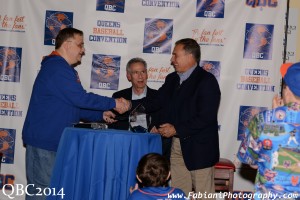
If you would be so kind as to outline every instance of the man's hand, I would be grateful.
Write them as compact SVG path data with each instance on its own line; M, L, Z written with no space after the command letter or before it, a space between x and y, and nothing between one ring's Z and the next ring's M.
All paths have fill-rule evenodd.
M279 107L284 105L283 100L277 93L273 98L272 103L272 109Z
M159 133L158 128L157 130L156 126L153 126L150 131L150 133Z
M131 109L131 101L127 100L123 98L119 98L115 99L116 103L116 107L113 109L115 110L119 113L122 114Z
M118 120L113 119L115 118L115 114L113 112L109 111L105 111L104 113L103 111L103 120L108 123L113 123L117 121Z
M168 138L174 136L176 133L175 127L172 124L167 123L160 125L160 127L158 128L158 132L163 136Z

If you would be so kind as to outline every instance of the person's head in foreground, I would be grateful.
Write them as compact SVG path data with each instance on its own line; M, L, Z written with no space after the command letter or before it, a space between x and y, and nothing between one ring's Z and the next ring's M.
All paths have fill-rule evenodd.
M165 186L170 176L170 164L168 160L161 155L157 153L150 153L145 155L144 155L139 162L138 165L136 172L136 176L139 181L143 187L160 187Z
M282 93L283 103L286 104L287 104L291 102L300 102L300 62L292 64L290 63L283 64L280 70L283 78L283 86Z

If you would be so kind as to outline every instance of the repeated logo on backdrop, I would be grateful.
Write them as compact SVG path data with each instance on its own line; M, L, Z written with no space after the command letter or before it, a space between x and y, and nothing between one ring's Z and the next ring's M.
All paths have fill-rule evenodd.
M0 46L0 81L11 82L20 82L21 65L22 49L23 48L11 47L6 47Z
M275 90L275 86L271 84L274 84L271 80L269 72L269 70L262 69L256 68L247 68L249 67L245 68L242 75L241 75L239 83L237 83L237 89L239 90L266 91L274 92Z
M25 31L27 24L25 22L25 16L19 15L14 16L6 15L0 15L0 31L18 32L25 32Z
M271 60L272 58L272 52L273 35L274 25L258 24L246 23L245 33L244 48L244 58L250 59Z
M144 6L151 7L149 6L156 7L165 7L180 8L180 5L179 1L171 0L173 1L167 0L142 0L142 6Z
M2 163L13 164L14 162L15 143L16 130L14 129L12 129L0 128L0 152L2 152Z
M94 34L89 35L89 41L97 42L114 43L127 43L127 37L124 36L124 32L123 31L121 22L117 21L97 20L97 27L93 27L92 33Z
M192 30L192 38L196 40L200 45L217 46L224 46L225 44L226 39L224 31L224 29L216 29L218 28L208 29L207 28L201 29L196 28Z
M118 90L119 80L120 67L120 63L121 57L119 56L111 55L93 54L92 68L91 73L91 81L90 88L98 89L117 90Z
M245 131L249 124L249 123L254 116L260 112L267 110L267 107L263 107L247 106L240 106L239 115L238 132L237 140L243 140L245 137Z
M0 114L1 116L16 117L22 117L23 111L19 110L20 108L19 104L17 101L17 97L16 95L4 94L0 94Z
M224 18L224 12L225 4L225 0L197 0L196 17L215 18Z
M124 13L125 5L125 0L97 0L96 10L101 11L117 12Z
M208 72L212 73L216 78L219 82L220 76L220 62L218 61L207 61L203 60L203 62L201 59L199 66L200 64L200 68L201 67Z
M278 0L246 0L246 5L249 6L254 7L252 8L258 7L262 8L263 7L272 7L270 8L277 7L278 5Z
M45 24L45 28L44 45L55 45L55 39L59 31L65 28L69 27L73 27L73 13L71 12L51 11L47 10L49 11L46 11Z
M148 73L148 77L147 81L150 82L159 82L163 83L165 80L166 76L170 73L174 71L174 68L170 66L165 67L163 66L148 66L147 73Z
M144 38L143 49L143 53L149 53L166 54L170 54L171 50L172 37L173 33L173 20L171 19L155 19L147 18L145 19Z

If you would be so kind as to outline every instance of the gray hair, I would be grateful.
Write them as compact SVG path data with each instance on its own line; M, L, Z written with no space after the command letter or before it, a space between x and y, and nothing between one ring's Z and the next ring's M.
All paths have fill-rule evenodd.
M126 71L129 72L130 70L130 66L135 63L142 63L144 66L146 70L147 68L147 64L145 60L141 58L137 57L135 58L133 58L129 60L126 66Z

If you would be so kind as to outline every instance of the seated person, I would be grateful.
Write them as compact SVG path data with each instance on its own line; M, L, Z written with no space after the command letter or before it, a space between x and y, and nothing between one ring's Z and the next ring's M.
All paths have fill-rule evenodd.
M156 94L157 90L152 89L147 86L147 81L148 77L147 72L147 64L145 60L141 58L133 58L126 64L126 74L128 81L132 83L132 87L124 89L114 93L113 98L122 97L128 100L136 100L141 99L147 96L148 97L154 96ZM116 123L109 125L109 128L125 130L131 130L129 122L129 116L130 112L126 112L121 115L115 112L117 121ZM152 127L151 125L156 117L154 114L146 115L141 116L142 122L140 122L147 131L150 131Z
M136 176L140 184L141 188L138 188L138 185L136 184L135 188L130 188L131 195L128 200L144 200L173 199L180 200L186 199L184 192L180 189L166 186L169 178L170 178L170 164L168 160L160 154L154 153L150 153L143 156L139 162L136 172Z
M138 58L133 58L129 60L126 66L126 74L128 81L132 83L132 87L118 91L113 94L113 97L116 98L122 97L128 100L135 100L139 101L141 99L145 97L153 98L157 94L157 90L152 89L147 86L147 81L148 77L147 70L147 64L145 60L137 57ZM122 130L132 130L129 123L129 116L131 111L126 112L122 114L120 114L112 110L116 115L117 122L108 125L109 128ZM160 113L159 112L152 113L145 115L140 118L140 124L144 124L144 131L155 132L150 130L159 122ZM170 158L170 153L172 138L162 137L162 151L164 156L168 159ZM144 132L140 129L135 132Z

